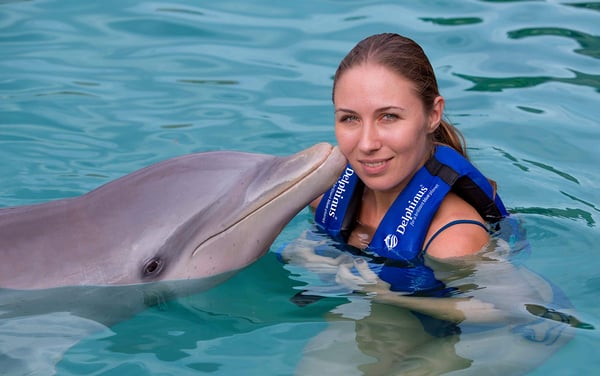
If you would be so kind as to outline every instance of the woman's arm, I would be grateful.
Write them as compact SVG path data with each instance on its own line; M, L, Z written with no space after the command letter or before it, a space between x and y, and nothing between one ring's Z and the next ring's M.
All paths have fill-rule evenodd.
M366 261L360 258L354 260L353 264L343 264L339 266L338 273L336 278L337 282L353 287L358 290L371 296L374 302L390 304L426 314L439 319L457 323L465 321L481 323L497 322L510 316L492 304L470 297L461 298L457 297L448 298L407 296L390 290L390 285L378 277L369 267ZM361 276L353 275L350 269L353 265Z

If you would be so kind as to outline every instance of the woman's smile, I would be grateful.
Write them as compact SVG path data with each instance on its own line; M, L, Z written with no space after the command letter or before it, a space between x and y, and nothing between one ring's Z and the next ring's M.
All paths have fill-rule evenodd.
M377 175L385 172L392 158L388 158L386 159L360 160L358 161L363 167L365 173L369 175Z

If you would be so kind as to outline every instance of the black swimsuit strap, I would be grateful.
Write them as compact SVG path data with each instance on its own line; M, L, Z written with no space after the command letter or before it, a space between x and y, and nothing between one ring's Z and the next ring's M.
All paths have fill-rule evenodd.
M454 225L461 224L472 224L477 225L483 228L488 232L489 232L489 228L484 224L479 221L473 220L468 220L465 219L461 220L455 220L450 222L446 224L437 231L434 234L429 240L426 245L423 249L423 253L426 253L432 241L442 232L448 228Z

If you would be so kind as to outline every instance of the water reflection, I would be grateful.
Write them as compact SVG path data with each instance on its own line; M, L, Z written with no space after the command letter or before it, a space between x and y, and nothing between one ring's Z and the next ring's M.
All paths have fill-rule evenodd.
M590 87L600 93L600 75L589 74L569 69L575 76L565 78L561 77L541 76L518 76L497 78L491 77L467 75L467 74L454 73L455 76L462 78L473 83L475 85L465 90L472 91L500 92L506 89L518 89L532 87L547 83L554 82L564 83L573 85Z
M577 53L595 58L600 58L600 37L575 30L563 28L551 27L541 28L537 27L535 28L524 28L508 32L508 37L512 39L519 39L531 37L546 36L558 36L572 39L579 44L582 48L573 50Z
M600 11L600 2L584 2L580 3L568 3L563 5L565 5L574 7L579 8Z
M387 291L380 284L354 285L343 294L344 277L339 268L325 261L321 264L311 257L309 263L295 263L303 258L294 257L295 252L308 253L311 240L303 238L289 244L283 252L283 258L291 260L292 278L306 283L302 288L306 297L333 296L344 296L349 299L349 303L338 305L326 315L328 326L310 340L304 349L303 357L297 369L297 374L312 374L325 367L334 374L360 374L379 375L412 372L419 374L442 374L462 369L461 374L524 374L535 368L572 339L576 330L594 330L595 326L578 318L569 301L557 287L517 262L514 255L525 243L518 243L512 251L501 239L491 243L489 248L475 255L449 260L427 259L426 264L434 271L437 278L454 291L451 298L430 297L426 295L408 296ZM336 259L340 252L332 241L310 235L319 251ZM464 319L455 323L453 310L462 312ZM302 301L303 307L307 305L310 299Z
M582 220L590 227L594 227L596 223L591 213L581 209L575 208L559 208L537 207L516 207L511 209L514 213L542 215L543 216L555 218L561 218L573 220Z
M447 18L430 18L425 17L421 18L421 20L426 22L430 22L437 25L446 26L453 26L470 25L474 24L483 23L483 19L476 17L469 17Z

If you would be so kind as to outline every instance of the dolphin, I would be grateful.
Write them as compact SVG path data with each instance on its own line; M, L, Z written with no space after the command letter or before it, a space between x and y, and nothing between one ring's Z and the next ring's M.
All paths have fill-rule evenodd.
M219 151L190 154L154 164L108 183L82 196L26 206L0 209L0 289L31 290L76 286L115 286L200 279L229 275L253 262L263 255L287 223L312 200L334 183L346 162L339 150L327 143L321 143L293 155L284 157L240 152Z
M54 375L55 364L70 347L89 335L110 331L109 327L151 306L164 310L176 303L172 299L191 295L212 288L262 256L289 221L312 200L331 186L344 168L346 161L337 148L323 142L291 156L279 157L270 155L222 151L191 154L160 162L110 182L82 196L33 205L0 209L0 369L7 374L27 374Z

